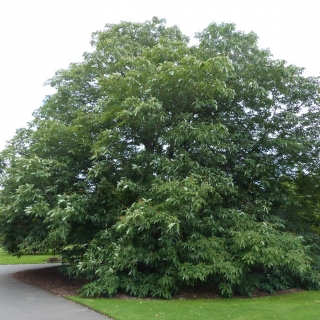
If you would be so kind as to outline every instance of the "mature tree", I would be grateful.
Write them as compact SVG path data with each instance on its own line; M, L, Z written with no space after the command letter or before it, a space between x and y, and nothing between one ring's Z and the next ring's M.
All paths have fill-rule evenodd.
M218 288L223 295L230 296L235 291L250 295L257 288L270 291L293 286L319 288L318 262L319 238L315 228L319 222L319 79L303 77L303 70L273 58L269 51L258 49L256 34L238 32L233 24L212 24L197 36L199 45L189 46L187 38L176 27L166 28L164 20L154 19L143 24L123 22L115 25L107 25L105 30L92 35L93 53L85 53L83 63L71 65L69 69L60 71L48 83L58 91L45 100L28 129L21 130L2 153L0 207L1 226L5 248L15 254L34 247L59 249L69 264L68 273L74 276L85 276L93 281L82 290L85 295L112 294L120 290L139 296L156 296L169 298L184 285L201 285Z

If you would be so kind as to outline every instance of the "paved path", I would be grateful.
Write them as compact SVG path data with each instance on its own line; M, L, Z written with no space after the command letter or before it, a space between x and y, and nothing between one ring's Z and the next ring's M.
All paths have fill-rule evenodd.
M9 275L12 273L27 269L32 269L48 267L46 263L45 265L0 265L0 320L85 320L103 320L110 319L87 308L60 297L52 295L45 291L23 283L12 277Z

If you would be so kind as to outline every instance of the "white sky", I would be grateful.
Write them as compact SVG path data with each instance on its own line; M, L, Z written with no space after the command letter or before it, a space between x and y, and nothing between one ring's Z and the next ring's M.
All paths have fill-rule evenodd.
M32 118L32 112L41 106L44 96L53 92L49 87L44 87L43 83L59 69L68 67L69 63L81 61L83 52L91 50L89 44L92 32L103 29L106 23L116 23L122 20L143 22L155 16L166 18L168 26L177 24L183 32L192 38L195 32L203 30L211 22L234 22L240 30L256 32L260 39L259 43L261 48L269 48L276 58L283 59L290 63L306 68L305 75L320 76L320 43L319 39L320 25L320 0L124 0L0 0L0 150L4 148L6 140L12 138L17 128L24 127Z

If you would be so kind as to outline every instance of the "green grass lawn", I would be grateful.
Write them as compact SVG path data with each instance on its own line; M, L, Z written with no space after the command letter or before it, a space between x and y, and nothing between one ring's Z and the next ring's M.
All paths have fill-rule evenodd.
M53 256L51 253L43 254L36 254L24 255L19 258L15 256L13 256L5 252L4 253L2 249L0 249L0 265L9 264L33 264L46 263L47 259Z
M185 319L192 320L196 319L215 320L237 319L238 320L263 320L270 319L293 320L315 320L320 319L320 291L308 291L284 295L254 298L250 299L215 299L207 300L203 299L185 300L147 300L143 299L135 300L103 299L72 297L67 298L87 306L116 320L147 320L154 319L181 320Z

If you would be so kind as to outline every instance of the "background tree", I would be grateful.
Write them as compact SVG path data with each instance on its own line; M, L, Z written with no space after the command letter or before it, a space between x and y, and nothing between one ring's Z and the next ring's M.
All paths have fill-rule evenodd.
M319 79L303 77L301 69L273 59L269 51L258 49L256 34L237 31L233 24L212 25L197 35L198 45L190 46L177 27L167 28L164 20L156 18L143 24L125 22L115 25L107 25L105 30L93 34L92 43L94 52L85 54L83 63L71 65L68 70L59 71L48 83L57 89L57 93L47 98L28 129L21 130L2 154L0 216L5 248L14 253L36 246L58 249L69 263L67 271L72 276L85 276L93 281L82 290L85 295L112 294L120 290L139 296L156 296L169 298L184 285L202 285L218 288L223 295L230 296L235 291L250 295L256 288L269 291L296 286L315 288L319 286L319 265L316 258L319 250L319 237L315 230L318 222L319 144ZM312 183L312 187L306 187L306 182Z

